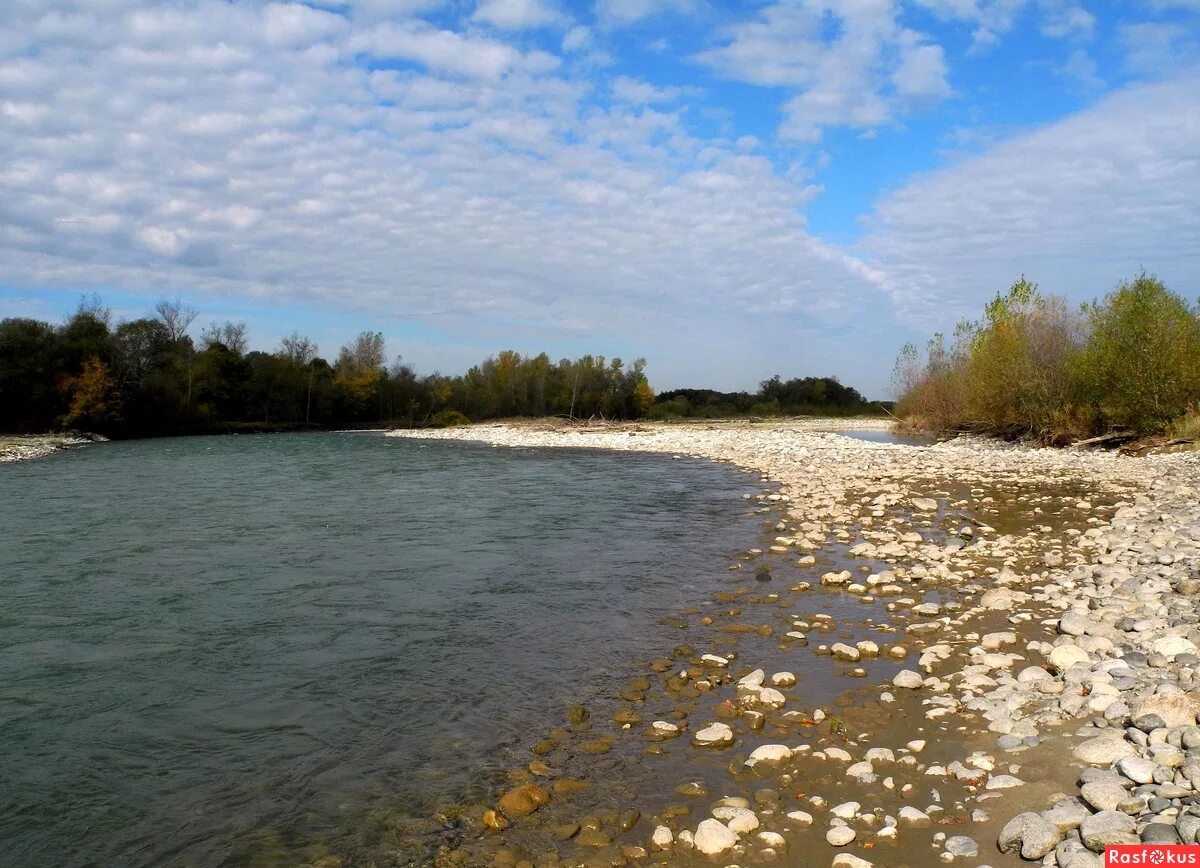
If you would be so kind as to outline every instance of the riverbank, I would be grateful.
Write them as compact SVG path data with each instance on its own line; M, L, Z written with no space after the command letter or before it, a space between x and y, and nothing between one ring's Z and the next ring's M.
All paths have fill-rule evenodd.
M395 433L407 437L479 441L512 448L562 447L654 452L732 462L772 484L754 499L774 533L730 563L730 585L683 615L708 630L709 647L678 647L620 690L623 708L608 722L577 715L535 744L527 767L513 769L510 789L480 817L467 817L461 843L440 855L447 864L557 864L787 862L800 852L814 865L1021 864L1023 858L1077 868L1099 867L1104 844L1142 839L1195 841L1200 819L1190 804L1200 780L1200 733L1192 667L1196 665L1200 462L1195 454L1130 459L1103 453L1024 448L966 438L923 448L855 441L832 430L887 426L860 420L807 421L767 424L638 425L583 429L534 424ZM600 748L638 750L672 776L665 795L644 794L623 810L577 809L567 771L575 756ZM840 696L815 703L818 671L847 680Z
M62 450L92 442L94 438L87 438L62 435L0 435L0 463L6 463L45 457Z

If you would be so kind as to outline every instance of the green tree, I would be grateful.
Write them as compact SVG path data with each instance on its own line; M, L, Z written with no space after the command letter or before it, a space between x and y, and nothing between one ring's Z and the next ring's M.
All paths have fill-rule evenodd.
M1195 308L1170 290L1156 277L1143 273L1132 282L1122 283L1101 302L1087 307L1091 332L1079 365L1086 398L1110 420L1144 433L1160 431L1200 401L1200 318Z

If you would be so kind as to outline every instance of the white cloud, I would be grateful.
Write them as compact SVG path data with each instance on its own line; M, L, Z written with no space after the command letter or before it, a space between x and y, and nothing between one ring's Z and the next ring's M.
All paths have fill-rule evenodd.
M685 93L629 79L616 85L625 100L605 109L592 81L556 70L557 58L472 31L453 32L373 6L368 20L358 4L309 14L207 0L126 8L58 0L51 10L32 2L0 13L17 48L0 59L0 283L13 287L118 287L131 292L186 294L199 306L222 295L362 310L365 323L396 312L458 330L518 322L517 333L621 335L630 342L675 341L680 366L690 368L688 330L710 320L747 322L744 333L729 336L712 370L730 380L729 365L757 341L749 319L758 316L779 325L798 315L813 323L848 321L878 301L875 271L806 232L801 214L816 189L791 182L751 142L694 136L664 102ZM678 339L660 336L668 319Z
M815 142L825 127L847 125L868 130L890 120L897 111L913 101L936 101L950 94L945 59L941 48L899 23L900 8L890 0L865 0L855 3L833 3L822 0L782 0L762 8L756 16L726 28L722 45L699 54L697 58L728 78L765 86L781 86L797 91L785 104L784 137Z
M1031 8L1043 35L1053 38L1073 38L1090 35L1096 19L1076 0L982 0L912 0L916 4L944 20L963 22L973 27L973 41L976 49L984 49L995 45L1015 27L1021 15Z
M1086 90L1097 90L1105 86L1105 81L1099 74L1099 69L1096 63L1084 49L1080 48L1072 51L1068 58L1057 70L1060 74L1073 81L1080 87Z
M592 42L592 33L589 27L578 25L571 28L563 38L561 45L561 50L566 53L572 53L580 51L589 47Z
M562 13L542 0L482 0L472 17L503 30L523 30L557 25L565 19Z
M697 5L697 0L595 0L595 15L598 21L605 26L610 27L627 26L651 17L673 11L680 12L693 11Z
M1101 294L1145 265L1190 295L1200 282L1200 261L1195 252L1200 235L1200 146L1200 71L1193 71L1166 83L1136 85L1102 99L1096 106L1039 130L1009 139L983 155L915 179L877 204L863 248L886 274L886 282L898 305L913 316L946 322L959 315L973 315L986 298L1024 273L1051 289L1084 298Z
M1125 66L1132 72L1139 75L1155 75L1172 72L1200 58L1200 39L1195 30L1177 23L1163 22L1143 22L1139 23L1124 23L1117 28L1118 42L1125 54L1124 59Z
M446 30L440 30L421 22L406 22L402 24L388 23L380 24L367 31L355 34L350 41L351 47L380 59L406 59L420 62L431 70L484 78L498 78L514 67L520 61L520 52L505 43Z
M615 100L634 105L643 105L669 103L676 101L686 94L696 94L697 89L672 86L657 86L645 81L621 75L615 77L610 84L610 89Z

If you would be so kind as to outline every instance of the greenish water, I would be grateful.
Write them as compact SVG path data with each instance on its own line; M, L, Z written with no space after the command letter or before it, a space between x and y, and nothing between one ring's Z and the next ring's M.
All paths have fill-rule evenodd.
M505 769L503 755L577 700L628 674L631 659L660 647L656 619L705 597L719 582L728 556L759 529L740 497L757 486L729 467L648 456L502 450L458 444L418 443L368 433L179 439L97 445L44 460L0 467L0 847L0 863L24 866L294 864L315 840L346 841L367 815L423 816L442 804L486 796Z

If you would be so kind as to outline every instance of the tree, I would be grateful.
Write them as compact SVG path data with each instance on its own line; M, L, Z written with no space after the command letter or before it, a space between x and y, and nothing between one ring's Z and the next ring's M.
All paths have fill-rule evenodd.
M70 396L70 406L62 421L63 426L110 434L120 421L120 405L115 381L105 363L97 356L93 356L84 363L80 376L67 380L65 390Z
M1140 431L1160 431L1200 401L1200 314L1181 297L1169 291L1160 280L1144 273L1131 283L1122 283L1100 303L1087 307L1091 333L1079 365L1086 397L1110 419Z
M214 344L221 344L227 349L237 355L245 355L247 349L246 324L242 322L235 323L228 320L221 324L213 323L206 327L201 334L201 350L206 349Z
M180 341L186 334L188 329L197 316L198 311L183 303L177 296L173 301L162 297L155 305L155 311L167 329L171 341Z

